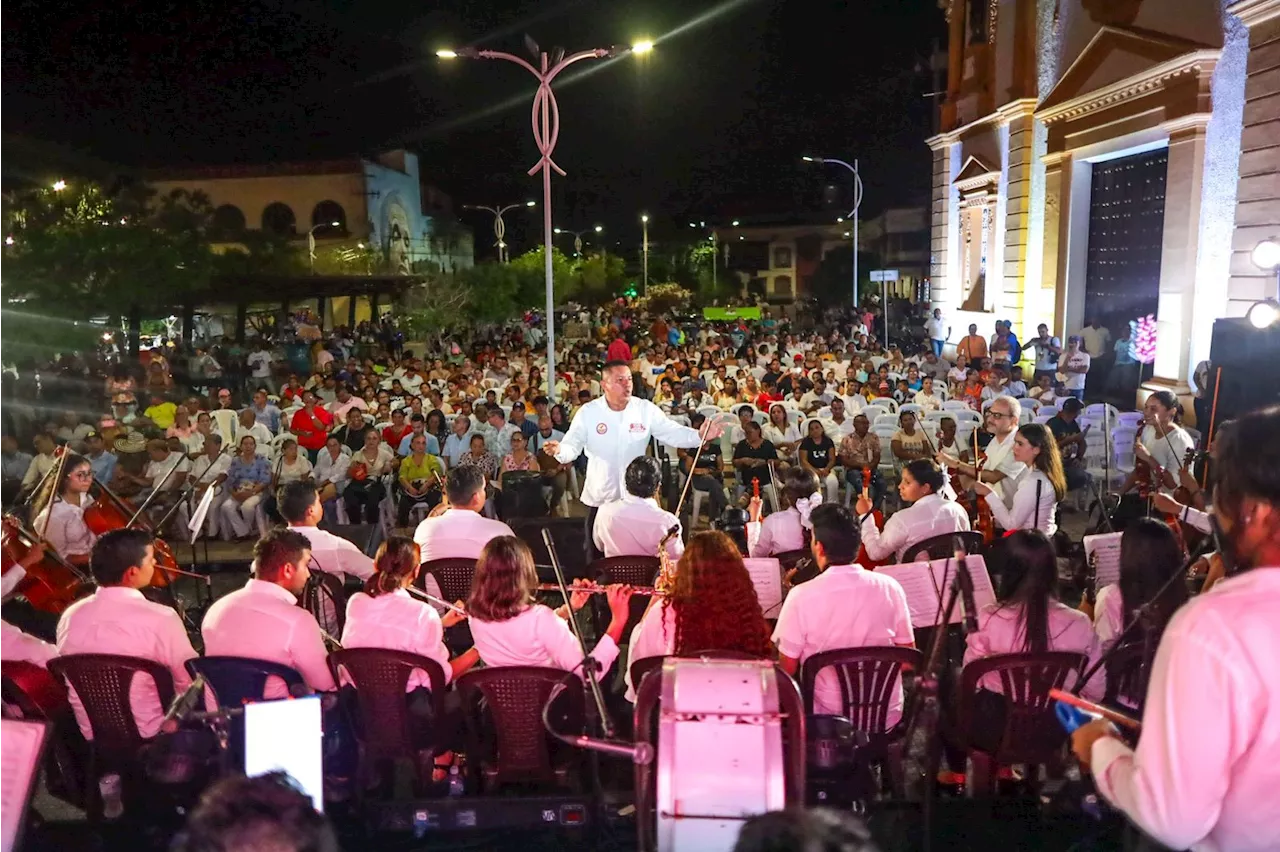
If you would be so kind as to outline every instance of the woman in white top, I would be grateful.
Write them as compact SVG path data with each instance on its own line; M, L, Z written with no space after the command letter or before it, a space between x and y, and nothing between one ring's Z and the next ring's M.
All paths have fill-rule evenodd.
M631 663L644 658L669 655L689 656L708 651L736 651L762 658L770 657L772 650L770 632L755 594L753 585L736 545L724 532L706 531L692 536L678 563L672 592L666 597L653 596L642 620L631 633L627 666L624 674L627 700L634 701L635 694L630 672Z
M1135 444L1135 459L1152 466L1161 479L1158 483L1152 480L1152 484L1159 493L1170 494L1179 485L1179 473L1186 464L1187 455L1194 447L1194 442L1178 423L1181 412L1181 405L1174 394L1168 391L1159 391L1149 395L1143 406L1144 426ZM1135 470L1128 476L1119 493L1125 494L1137 484Z
M311 480L313 472L313 466L305 454L299 454L297 440L287 437L280 445L280 454L273 465L271 483L264 504L268 517L278 521L276 495L279 487L295 481Z
M1071 652L1082 654L1091 662L1096 656L1096 640L1087 616L1061 603L1056 596L1057 567L1055 547L1044 534L1035 530L1020 530L1004 539L1004 571L996 602L981 609L978 615L978 630L968 635L964 664L992 656L1018 653ZM998 745L1005 723L1007 707L999 674L992 673L984 677L975 696L969 739L972 744L991 751ZM947 747L948 765L960 773L965 767L965 751ZM1102 690L1092 688L1102 678L1095 678L1084 692L1086 696L1097 699ZM945 783L960 783L964 778L960 777L939 778ZM1066 687L1075 685L1070 677ZM945 706L954 713L954 704Z
M888 517L882 531L877 527L870 500L865 494L859 496L855 509L861 520L862 545L870 559L879 562L893 556L899 562L911 546L934 536L970 530L969 516L955 501L945 498L939 493L946 483L943 472L932 459L915 459L902 468L898 488L902 501L912 504Z
M442 618L431 605L412 596L408 590L416 579L420 569L419 547L409 537L393 536L380 545L374 561L375 573L365 583L364 590L349 597L341 642L344 649L375 648L412 653L433 660L440 664L446 685L474 666L479 657L474 647L452 659L444 642L444 631L466 618L451 610ZM410 674L406 688L411 716L423 722L412 730L418 748L437 747L436 779L441 780L453 757L452 751L461 739L462 710L454 692L444 693L444 719L434 719L429 677L425 671L415 670ZM351 680L342 672L341 681L345 686Z
M1015 460L1025 466L1017 478L1011 505L1007 506L987 483L976 482L972 488L989 505L996 525L1007 531L1023 529L1037 529L1051 537L1057 530L1056 516L1058 503L1066 495L1066 483L1060 454L1053 434L1042 424L1027 424L1019 428L1015 436L1012 454Z
M570 608L579 609L590 599L589 588L596 588L590 581L578 581L574 586L583 590L571 594L571 601L556 611L534 601L538 581L532 555L527 545L518 538L509 535L492 538L484 547L477 562L467 607L474 645L486 667L538 666L580 671L583 660L581 648L566 621ZM611 618L607 631L589 655L599 663L602 678L619 654L618 646L629 615L630 587L611 585L606 592Z
M763 507L760 498L753 497L749 504L749 521L747 529L750 557L761 558L798 550L808 550L808 517L811 510L823 501L817 476L811 471L797 466L786 471L782 476L782 493L788 506L785 510L775 512L761 521Z
M36 533L43 535L59 556L77 567L87 566L96 536L86 525L83 517L84 511L95 502L88 493L94 481L90 460L69 451L49 504L35 518L33 528Z
M363 447L352 456L348 470L350 480L342 495L350 523L378 523L380 506L387 493L381 478L391 471L394 454L382 441L377 429L371 429L365 434Z
M1162 521L1151 518L1139 518L1130 522L1121 536L1119 580L1098 589L1094 603L1090 605L1087 597L1082 601L1080 609L1092 618L1101 654L1119 642L1142 641L1143 631L1137 630L1122 639L1121 634L1142 607L1150 617L1143 623L1154 627L1157 637L1174 613L1189 598L1185 582L1169 582L1173 575L1182 573L1183 558L1181 545L1170 527Z
M762 430L764 438L774 444L780 458L794 460L797 446L802 437L797 425L790 422L787 410L782 403L772 403L769 409L769 421Z

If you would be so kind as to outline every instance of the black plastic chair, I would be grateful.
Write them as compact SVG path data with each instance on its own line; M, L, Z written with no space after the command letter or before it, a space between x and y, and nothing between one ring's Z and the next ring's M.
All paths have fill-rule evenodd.
M967 554L974 555L982 553L985 545L982 534L974 531L965 531L934 536L914 544L907 548L903 555L902 562L907 563L928 559L942 559L954 557L956 553L956 542L958 538Z
M465 709L468 740L468 772L474 788L486 793L508 786L580 789L584 765L583 750L568 747L552 737L543 727L542 712L558 685L566 684L556 695L548 715L555 730L564 735L582 734L585 727L585 689L579 677L556 668L516 666L490 668L468 672L455 681Z
M468 600L477 560L466 558L446 558L424 562L415 584L425 592L425 581L427 574L435 577L443 598L447 601Z
M1115 650L1112 657L1106 663L1106 684L1103 703L1112 706L1124 706L1132 709L1135 715L1140 718L1144 707L1149 676L1150 674L1145 643L1139 641L1126 644Z
M867 734L867 752L872 761L881 763L889 773L892 789L900 796L903 792L902 740L905 735L905 713L891 728L888 724L888 713L890 704L904 667L909 667L918 672L923 664L923 654L916 649L885 646L875 646L832 650L815 654L804 661L801 673L802 692L807 713L814 714L814 692L819 673L827 669L833 669L840 692L840 708L835 714L849 719L853 730Z
M657 556L626 555L596 559L588 566L588 576L601 585L616 583L639 587L654 586L660 566L660 560ZM628 620L623 632L624 641L630 637L632 631L642 618L650 600L646 595L635 595L630 602ZM609 620L608 603L603 595L593 595L591 599L591 613L596 625L597 636L602 633Z
M267 682L273 676L282 679L291 695L304 695L309 690L301 674L291 667L260 659L228 656L207 656L188 660L184 665L192 677L203 676L219 707L223 709L239 709L245 704L264 700ZM236 767L242 767L244 755L244 723L242 714L231 717L228 727L229 739L229 756Z
M798 570L791 580L792 587L812 579L817 576L819 572L809 550L798 549L778 553L773 555L779 562L780 571L784 575L793 568Z
M323 631L334 637L340 636L345 625L346 596L344 579L338 575L315 569L310 572L310 576L298 601L298 606L307 610L312 614Z
M785 769L785 798L788 807L803 807L805 802L806 778L805 717L803 700L797 682L775 665L779 697L779 710L783 717L783 734ZM649 671L640 671L642 681L637 686L634 721L634 735L637 743L649 743L657 749L662 748L656 733L657 714L662 692L665 662L675 657L641 659L635 663L645 663ZM653 764L636 764L635 769L635 796L638 848L643 852L656 848L656 771ZM660 659L663 665L655 666L646 661Z
M85 790L83 800L92 821L99 819L103 811L97 780L106 771L117 771L125 782L124 799L128 804L144 779L144 749L152 740L142 736L133 714L129 693L136 674L148 677L154 682L160 707L167 708L175 698L172 674L164 665L150 660L120 655L94 654L74 654L51 659L47 667L50 673L67 684L80 700L93 735L84 780Z
M44 668L28 662L3 660L0 664L0 695L5 706L4 717L46 721L50 727L49 746L45 749L43 763L46 787L52 795L85 810L84 790L88 745L81 734L71 710L64 685Z
M416 669L425 672L428 678L433 720L440 721L444 716L445 673L437 661L413 653L377 648L351 648L331 652L328 660L336 682L340 683L345 672L356 692L359 724L354 726L359 747L359 791L363 791L377 768L404 758L411 758L417 777L419 793L425 794L432 777L436 740L427 747L417 747L421 740L415 734L422 721L413 717L409 710L406 690L411 675Z

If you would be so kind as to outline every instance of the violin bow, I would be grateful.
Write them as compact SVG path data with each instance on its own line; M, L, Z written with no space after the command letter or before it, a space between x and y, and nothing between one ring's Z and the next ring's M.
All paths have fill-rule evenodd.
M54 469L56 473L53 481L53 490L50 494L46 505L41 528L38 532L39 539L42 541L46 540L47 529L51 518L53 504L57 496L58 485L61 481L68 453L67 449L64 445L59 456L58 462Z

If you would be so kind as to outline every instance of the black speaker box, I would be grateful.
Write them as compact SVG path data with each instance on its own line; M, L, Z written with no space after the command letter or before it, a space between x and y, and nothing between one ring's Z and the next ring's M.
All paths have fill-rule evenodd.
M540 582L555 582L555 576L542 536L542 529L549 529L567 580L588 577L584 554L585 542L585 518L517 518L508 522L517 536L527 544L532 551Z
M317 526L331 533L352 542L368 556L373 557L384 538L381 526L376 524L353 524L347 525L322 523Z
M1280 402L1280 369L1275 368L1280 359L1280 324L1258 330L1243 318L1226 318L1215 320L1209 362L1216 369L1209 375L1209 390L1211 403L1216 384L1217 390L1215 425L1254 410Z

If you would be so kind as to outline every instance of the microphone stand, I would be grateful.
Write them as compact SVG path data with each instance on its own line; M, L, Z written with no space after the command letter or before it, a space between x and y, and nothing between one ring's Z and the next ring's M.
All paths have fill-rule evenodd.
M588 687L600 719L602 731L606 739L613 739L615 732L612 721L606 709L596 668L597 662L589 656L584 637L576 620L571 601L571 596L549 527L542 530L542 537L561 593L569 610L567 619L573 634L577 640L584 659L583 670L587 677Z
M942 616L934 630L924 668L917 674L916 685L907 712L907 726L904 741L909 749L923 715L926 732L926 757L922 807L923 837L922 848L927 852L932 849L932 834L936 794L935 781L940 761L940 745L938 731L940 719L939 686L944 648L950 623L958 600L962 600L964 608L963 630L967 634L977 630L977 614L974 602L972 579L966 564L966 554L962 543L956 539L956 570L954 576L950 574L950 559L945 564L942 584L938 591L938 599ZM941 588L948 587L948 576L952 578L944 607Z

